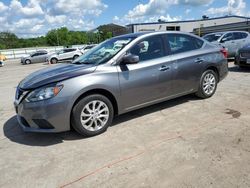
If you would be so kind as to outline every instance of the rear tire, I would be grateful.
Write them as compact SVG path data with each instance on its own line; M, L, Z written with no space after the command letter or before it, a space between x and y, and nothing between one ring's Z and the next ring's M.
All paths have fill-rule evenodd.
M202 74L199 85L199 89L198 90L195 94L197 96L204 99L212 97L216 91L217 87L218 80L218 76L214 71L209 69L210 70L207 70Z
M53 58L49 61L51 61L51 64L55 64L59 61L55 58Z
M106 131L107 129L111 124L113 120L114 114L114 112L112 104L108 98L102 95L98 94L95 94L84 97L73 107L72 114L71 123L73 128L79 133L84 136L94 136L102 133Z

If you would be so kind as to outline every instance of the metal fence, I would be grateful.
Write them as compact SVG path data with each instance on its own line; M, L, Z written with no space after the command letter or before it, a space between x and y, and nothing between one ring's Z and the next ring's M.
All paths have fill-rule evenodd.
M64 46L54 46L50 47L40 47L24 48L12 49L0 50L0 54L1 54L5 55L7 59L16 59L21 58L21 57L36 51L41 50L45 50L49 52L54 52L56 51L64 48ZM71 47L76 48L80 48L86 45L74 45Z

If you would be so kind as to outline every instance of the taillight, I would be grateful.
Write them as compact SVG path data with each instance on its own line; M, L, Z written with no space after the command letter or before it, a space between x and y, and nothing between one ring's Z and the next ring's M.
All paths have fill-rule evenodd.
M223 54L224 58L226 58L228 57L228 51L224 48L223 48L219 51Z

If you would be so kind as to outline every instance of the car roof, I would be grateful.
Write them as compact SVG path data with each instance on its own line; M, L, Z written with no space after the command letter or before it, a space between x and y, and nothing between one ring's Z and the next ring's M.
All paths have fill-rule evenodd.
M40 52L46 52L47 54L47 51L45 50L39 50L35 51L39 53Z
M206 34L205 36L209 35L220 34L232 33L237 32L243 33L247 33L250 34L248 32L244 31L226 31L224 32L217 32Z
M151 32L139 32L135 33L132 33L121 35L113 38L121 38L126 37L131 38L129 37L133 38L136 38L143 35L150 33L153 33Z

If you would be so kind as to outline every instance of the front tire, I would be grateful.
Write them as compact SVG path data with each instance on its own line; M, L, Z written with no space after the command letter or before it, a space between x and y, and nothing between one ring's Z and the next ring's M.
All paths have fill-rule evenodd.
M55 64L59 61L55 58L53 58L50 60L52 64Z
M73 60L77 59L79 56L80 55L75 55L73 58Z
M110 126L113 120L114 114L113 106L109 99L106 97L102 95L97 94L93 94L85 97L80 100L74 107L72 111L72 115L71 122L73 128L79 133L84 136L94 136L102 133L106 131L109 126Z
M199 89L198 90L196 94L195 92L196 96L197 96L204 99L212 97L216 91L217 87L218 80L218 76L214 71L209 69L210 70L207 70L202 74L199 85Z
M26 65L31 64L31 60L27 59L26 61L25 59L25 63Z

